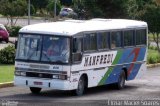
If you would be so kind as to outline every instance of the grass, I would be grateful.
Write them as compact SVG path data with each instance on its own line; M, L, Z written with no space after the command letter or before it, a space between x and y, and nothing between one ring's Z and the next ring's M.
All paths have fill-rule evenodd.
M4 65L0 64L0 83L13 81L14 75L14 65Z

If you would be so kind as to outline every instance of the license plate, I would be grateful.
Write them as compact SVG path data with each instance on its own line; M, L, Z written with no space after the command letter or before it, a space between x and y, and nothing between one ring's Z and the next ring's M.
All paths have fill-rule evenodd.
M43 82L40 82L36 81L35 80L34 85L43 85Z

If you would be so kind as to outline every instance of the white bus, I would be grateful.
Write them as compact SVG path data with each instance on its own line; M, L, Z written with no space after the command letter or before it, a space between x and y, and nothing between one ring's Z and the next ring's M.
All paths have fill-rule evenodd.
M23 27L19 32L19 35L16 53L15 66L15 74L14 81L15 85L29 87L32 93L39 93L42 88L47 88L61 90L73 90L78 95L82 95L87 88L109 84L115 83L118 89L124 88L126 80L132 80L136 78L142 74L146 69L147 43L147 23L142 21L131 20L123 19L92 19L90 20L70 20L48 23L42 23Z

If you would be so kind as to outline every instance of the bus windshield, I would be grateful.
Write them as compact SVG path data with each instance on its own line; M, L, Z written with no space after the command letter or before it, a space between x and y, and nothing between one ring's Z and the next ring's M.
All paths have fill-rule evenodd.
M57 36L49 36L37 35L21 34L19 37L18 46L17 50L16 59L27 60L35 61L46 62L64 63L68 63L69 62L70 48L69 38L65 37Z

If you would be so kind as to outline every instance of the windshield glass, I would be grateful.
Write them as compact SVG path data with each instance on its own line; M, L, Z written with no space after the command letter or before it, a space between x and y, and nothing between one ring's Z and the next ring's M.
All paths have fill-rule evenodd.
M70 45L69 38L65 37L54 36L50 36L32 35L20 35L19 40L17 51L16 59L30 60L46 62L51 62L64 63L68 63L69 61L70 49Z

